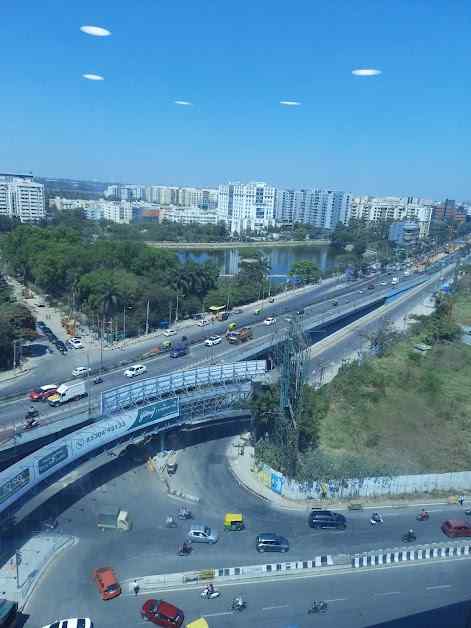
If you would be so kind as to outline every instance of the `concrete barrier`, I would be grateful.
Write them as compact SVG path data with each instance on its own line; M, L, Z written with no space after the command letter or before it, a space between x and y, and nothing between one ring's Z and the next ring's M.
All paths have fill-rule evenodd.
M471 542L455 542L457 543L438 544L409 548L404 548L388 550L377 550L373 552L352 555L351 566L355 569L366 567L395 564L402 562L409 562L429 560L438 560L446 558L470 557Z

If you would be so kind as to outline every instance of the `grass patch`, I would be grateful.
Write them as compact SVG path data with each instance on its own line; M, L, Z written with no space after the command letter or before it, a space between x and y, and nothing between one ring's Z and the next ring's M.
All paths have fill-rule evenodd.
M376 467L380 463L394 473L448 472L471 469L471 348L460 342L437 344L427 354L419 356L412 350L417 340L416 336L400 342L387 357L369 361L363 365L352 365L339 374L328 386L329 409L320 426L319 447L321 451L336 457L340 454L356 456L364 460L366 469ZM471 302L469 308L471 318Z

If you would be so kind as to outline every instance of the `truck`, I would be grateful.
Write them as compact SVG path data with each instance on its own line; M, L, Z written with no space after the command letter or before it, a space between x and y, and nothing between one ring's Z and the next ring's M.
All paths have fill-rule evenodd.
M253 338L253 332L251 328L248 327L244 327L238 330L231 331L226 334L226 338L229 343L234 344L242 343L247 341Z
M157 346L142 355L142 359L148 359L160 354L169 352L172 347L172 341L166 340L161 343Z
M86 397L88 393L86 388L87 384L86 379L81 381L77 381L61 384L58 388L56 393L48 397L48 402L50 406L54 407L70 401L77 400Z
M170 356L171 358L175 358L182 357L188 354L189 348L187 343L185 342L177 342L171 351Z
M125 531L129 531L132 527L132 524L128 512L119 508L115 511L110 513L102 513L98 515L97 523L97 527L103 531L106 529L117 529Z

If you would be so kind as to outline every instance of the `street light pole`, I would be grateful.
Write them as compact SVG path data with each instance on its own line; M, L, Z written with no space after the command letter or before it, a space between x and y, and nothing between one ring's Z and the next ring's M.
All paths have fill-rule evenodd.
M179 301L179 294L177 291L176 298L176 304L175 319L175 323L179 322L178 321L178 317Z
M150 302L151 301L147 300L146 311L146 322L145 331L145 335L148 335L149 331L149 314Z
M126 338L126 306L124 306L123 309L123 340L127 339Z

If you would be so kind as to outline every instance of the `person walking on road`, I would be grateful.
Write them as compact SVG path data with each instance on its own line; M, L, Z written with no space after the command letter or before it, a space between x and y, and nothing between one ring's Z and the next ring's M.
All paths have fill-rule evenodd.
M133 583L133 587L134 595L137 596L139 592L139 588L140 588L138 583L136 579L134 579Z
M464 495L460 495L458 499L458 501L461 507L462 505L463 507L464 501Z

